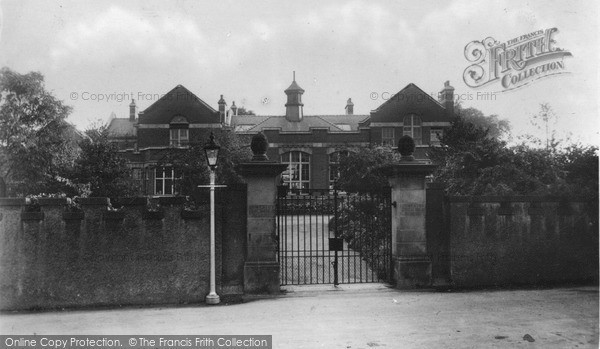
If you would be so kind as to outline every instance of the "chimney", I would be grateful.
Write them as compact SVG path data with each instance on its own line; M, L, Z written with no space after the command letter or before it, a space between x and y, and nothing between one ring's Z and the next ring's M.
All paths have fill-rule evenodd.
M132 101L129 106L130 113L129 114L129 121L133 122L136 120L137 108L135 101L135 99L132 99Z
M350 97L347 101L347 104L345 108L346 110L346 115L353 115L353 107L354 105Z
M237 106L235 105L235 101L233 101L232 104L231 108L233 115L233 116L237 116Z
M301 100L301 97L304 91L295 81L295 71L293 74L293 81L291 85L284 91L287 96L286 111L286 120L293 122L298 122L302 120L303 116L303 104Z
M452 116L454 112L454 89L447 80L444 84L444 88L440 92L438 97L439 101L443 106L446 110L446 115L448 116Z
M218 103L218 108L220 117L220 121L221 123L225 122L226 108L227 103L225 101L222 94L221 93Z

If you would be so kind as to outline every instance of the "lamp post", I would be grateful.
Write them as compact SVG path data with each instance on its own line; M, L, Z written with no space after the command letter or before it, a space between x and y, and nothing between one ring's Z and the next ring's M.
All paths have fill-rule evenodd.
M211 132L209 140L204 147L207 162L210 169L210 246L210 289L209 293L206 297L206 304L216 304L220 303L220 296L216 293L215 262L215 186L215 171L217 164L220 147L215 141L214 134Z

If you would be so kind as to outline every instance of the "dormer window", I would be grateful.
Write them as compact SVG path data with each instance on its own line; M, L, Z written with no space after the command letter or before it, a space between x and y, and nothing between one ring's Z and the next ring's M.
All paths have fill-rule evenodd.
M405 116L403 120L403 135L408 135L412 137L416 145L422 145L422 130L421 128L422 122L420 117L414 114L410 114Z
M175 147L183 147L189 145L189 123L185 117L181 116L175 116L170 123L170 146Z

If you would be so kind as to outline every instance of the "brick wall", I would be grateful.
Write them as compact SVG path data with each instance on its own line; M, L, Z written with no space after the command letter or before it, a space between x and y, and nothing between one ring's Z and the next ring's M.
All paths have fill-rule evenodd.
M265 130L264 132L270 144L276 144L277 146L269 148L267 155L271 160L280 161L280 154L294 150L309 149L310 157L310 187L320 189L329 188L329 153L342 149L351 148L360 145L368 144L370 135L368 130L350 133L331 133L323 129L314 129L309 133L281 133L277 130Z
M125 198L118 201L125 206L117 213L107 211L107 198L90 198L81 200L83 213L65 213L66 199L41 199L41 212L25 212L24 199L0 198L0 310L36 309L111 305L202 303L209 290L209 206L204 206L190 216L182 216L183 198L161 198L161 214L147 213L144 198ZM245 186L218 193L216 243L217 291L223 296L242 292L246 226Z

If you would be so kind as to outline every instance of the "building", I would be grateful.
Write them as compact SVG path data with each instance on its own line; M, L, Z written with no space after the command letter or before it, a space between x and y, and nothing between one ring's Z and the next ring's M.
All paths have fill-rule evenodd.
M336 177L339 158L353 148L373 145L395 147L400 137L404 135L412 136L417 146L414 157L425 160L427 147L439 145L439 138L450 125L454 115L454 88L446 81L437 101L412 82L369 114L363 115L354 114L354 105L350 98L346 102L345 113L338 115L304 115L302 97L304 91L294 79L290 86L284 91L287 96L284 115L268 116L238 115L234 101L228 110L222 94L216 110L181 85L177 86L142 112L136 114L135 100L130 105L130 115L128 119L113 118L109 125L112 140L118 144L121 152L128 158L135 177L139 182L141 193L152 195L176 195L173 184L179 177L173 168L158 165L166 152L185 149L190 139L197 139L214 129L228 128L241 135L251 136L261 131L267 136L270 144L268 157L290 165L282 177L292 188L329 188Z

